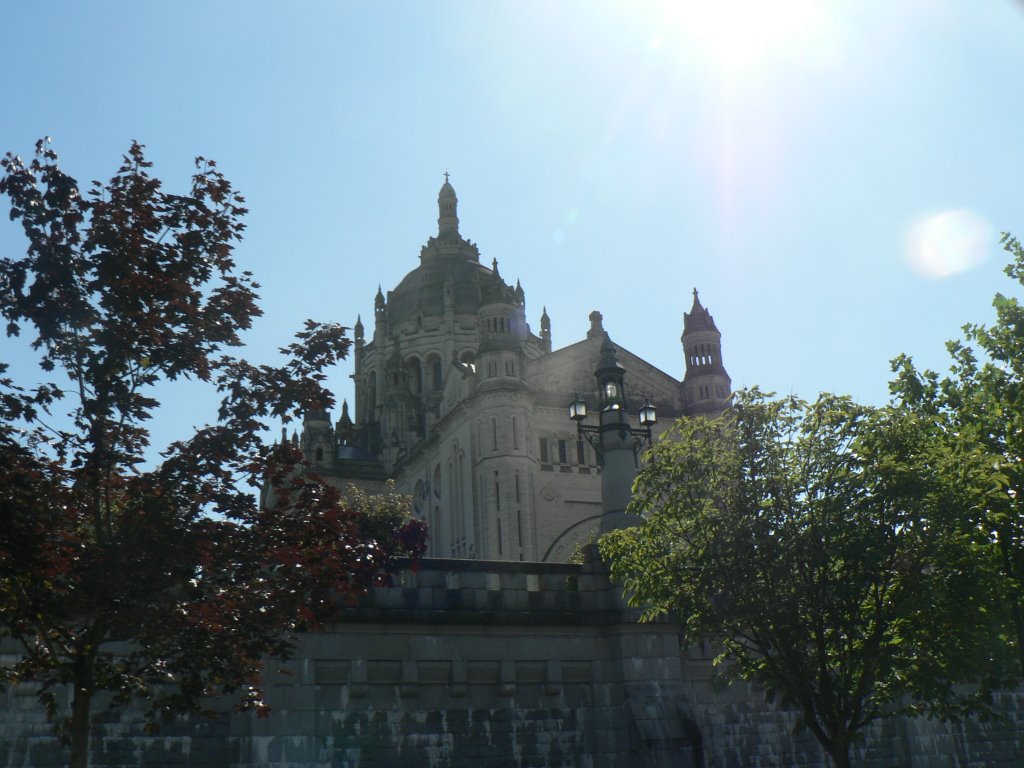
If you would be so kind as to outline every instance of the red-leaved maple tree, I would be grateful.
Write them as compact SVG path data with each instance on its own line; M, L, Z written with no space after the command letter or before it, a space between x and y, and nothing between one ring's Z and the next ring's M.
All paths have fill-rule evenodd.
M112 705L144 700L152 722L202 708L207 696L221 691L237 691L241 705L266 713L258 678L264 657L288 657L295 633L315 628L338 610L338 596L357 595L395 570L397 558L422 555L427 534L401 497L352 495L347 500L304 467L301 452L287 443L268 447L261 438L271 421L294 419L309 404L333 405L322 371L346 355L349 344L340 325L307 322L280 366L254 365L227 353L260 313L252 274L236 270L232 250L243 234L244 201L211 161L199 157L188 193L165 193L138 143L133 143L113 179L85 191L59 167L57 155L44 139L29 162L8 153L3 159L0 188L29 241L24 257L0 256L0 308L9 338L27 334L45 380L31 385L16 380L0 362L0 634L20 643L20 659L0 672L10 682L34 682L76 768L88 766L91 711L98 694L112 695ZM159 407L156 385L183 378L208 382L223 394L216 422L163 449L155 467L145 463L150 435L147 424ZM260 507L255 490L267 482L274 504Z

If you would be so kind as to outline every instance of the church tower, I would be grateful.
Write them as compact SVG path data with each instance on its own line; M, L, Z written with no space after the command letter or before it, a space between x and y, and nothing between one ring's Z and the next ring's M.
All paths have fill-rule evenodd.
M496 259L491 268L496 279L483 288L478 316L480 336L476 361L478 379L476 400L472 409L476 418L478 457L474 465L479 521L476 532L478 556L494 559L522 560L537 558L536 549L530 534L534 527L534 510L527 493L530 474L533 464L528 451L527 428L534 401L526 383L527 358L524 349L529 333L525 318L525 293L519 283L513 288L501 281Z
M731 393L731 380L723 365L721 347L721 336L710 313L700 302L697 289L693 289L693 304L689 313L684 313L684 329L681 339L686 361L686 372L682 385L684 405L684 412L688 415L717 415L725 409Z
M335 457L335 443L329 415L319 402L313 404L305 411L300 446L307 460L317 467L331 467Z
M439 209L438 228L438 239L445 240L451 240L460 239L458 227L459 222L457 214L457 197L454 189L450 183L448 175L445 172L445 181L439 193L438 200Z
M541 332L540 337L542 350L546 353L552 352L551 333L551 321L544 306L540 321Z
M685 378L682 382L607 339L599 312L592 312L587 337L554 350L551 315L543 308L539 318L539 334L532 333L526 319L526 292L518 280L505 281L494 258L482 259L480 248L462 233L456 192L446 173L437 196L437 229L419 249L418 263L389 291L379 285L373 297L373 313L353 323L354 404L343 403L335 424L317 403L305 415L301 438L292 437L317 472L344 489L351 481L370 491L383 491L388 480L412 499L413 513L431 526L429 551L432 556L505 560L565 561L598 530L619 525L637 463L637 433L631 425L641 405L656 404L664 425L686 414L715 414L727 407L731 384L722 363L720 335L711 316L696 296L684 322ZM603 434L598 447L568 418L567 407L581 396L597 397ZM602 386L594 390L596 363Z
M483 392L495 385L505 388L524 388L523 377L523 344L528 333L525 317L525 295L519 283L514 290L500 280L496 259L493 263L493 275L498 279L482 287L478 319L480 336L476 360L481 379L479 387Z

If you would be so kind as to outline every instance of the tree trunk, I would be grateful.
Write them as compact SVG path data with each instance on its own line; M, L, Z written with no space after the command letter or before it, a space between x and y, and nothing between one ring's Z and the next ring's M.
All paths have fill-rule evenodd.
M835 768L850 768L849 747L849 739L842 735L841 737L833 738L827 748L828 753L831 758Z
M76 681L71 708L70 743L71 752L69 764L70 768L88 768L89 762L89 749L92 690L90 681Z
M1021 610L1021 602L1015 597L1011 595L1011 614L1017 641L1017 652L1018 674L1024 675L1024 615ZM1013 539L1006 527L999 530L999 543L1000 551L1003 561L1003 569L1006 576L1012 579L1018 577L1017 569L1015 565L1013 554L1010 549L1009 543Z

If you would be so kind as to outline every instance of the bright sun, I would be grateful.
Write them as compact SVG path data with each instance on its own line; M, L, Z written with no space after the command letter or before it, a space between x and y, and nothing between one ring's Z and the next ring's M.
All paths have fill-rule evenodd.
M651 0L661 18L661 32L649 42L653 49L672 43L698 49L702 57L727 74L736 75L751 71L777 60L788 59L819 59L833 54L835 41L825 14L826 4L816 0Z

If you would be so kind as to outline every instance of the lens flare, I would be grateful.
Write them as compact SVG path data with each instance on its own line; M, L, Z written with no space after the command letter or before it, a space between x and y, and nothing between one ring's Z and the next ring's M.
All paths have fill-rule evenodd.
M817 63L834 58L841 53L838 32L826 4L815 0L712 0L634 0L622 7L660 20L658 33L649 40L648 47L653 50L671 46L685 52L684 57L698 51L705 62L713 64L720 72L734 77L748 74L753 75L772 60L796 60Z
M988 254L988 249L992 242L992 228L985 219L969 210L952 210L935 214L921 219L912 226L908 238L908 260L912 268L924 277L941 279L970 270L984 262Z

